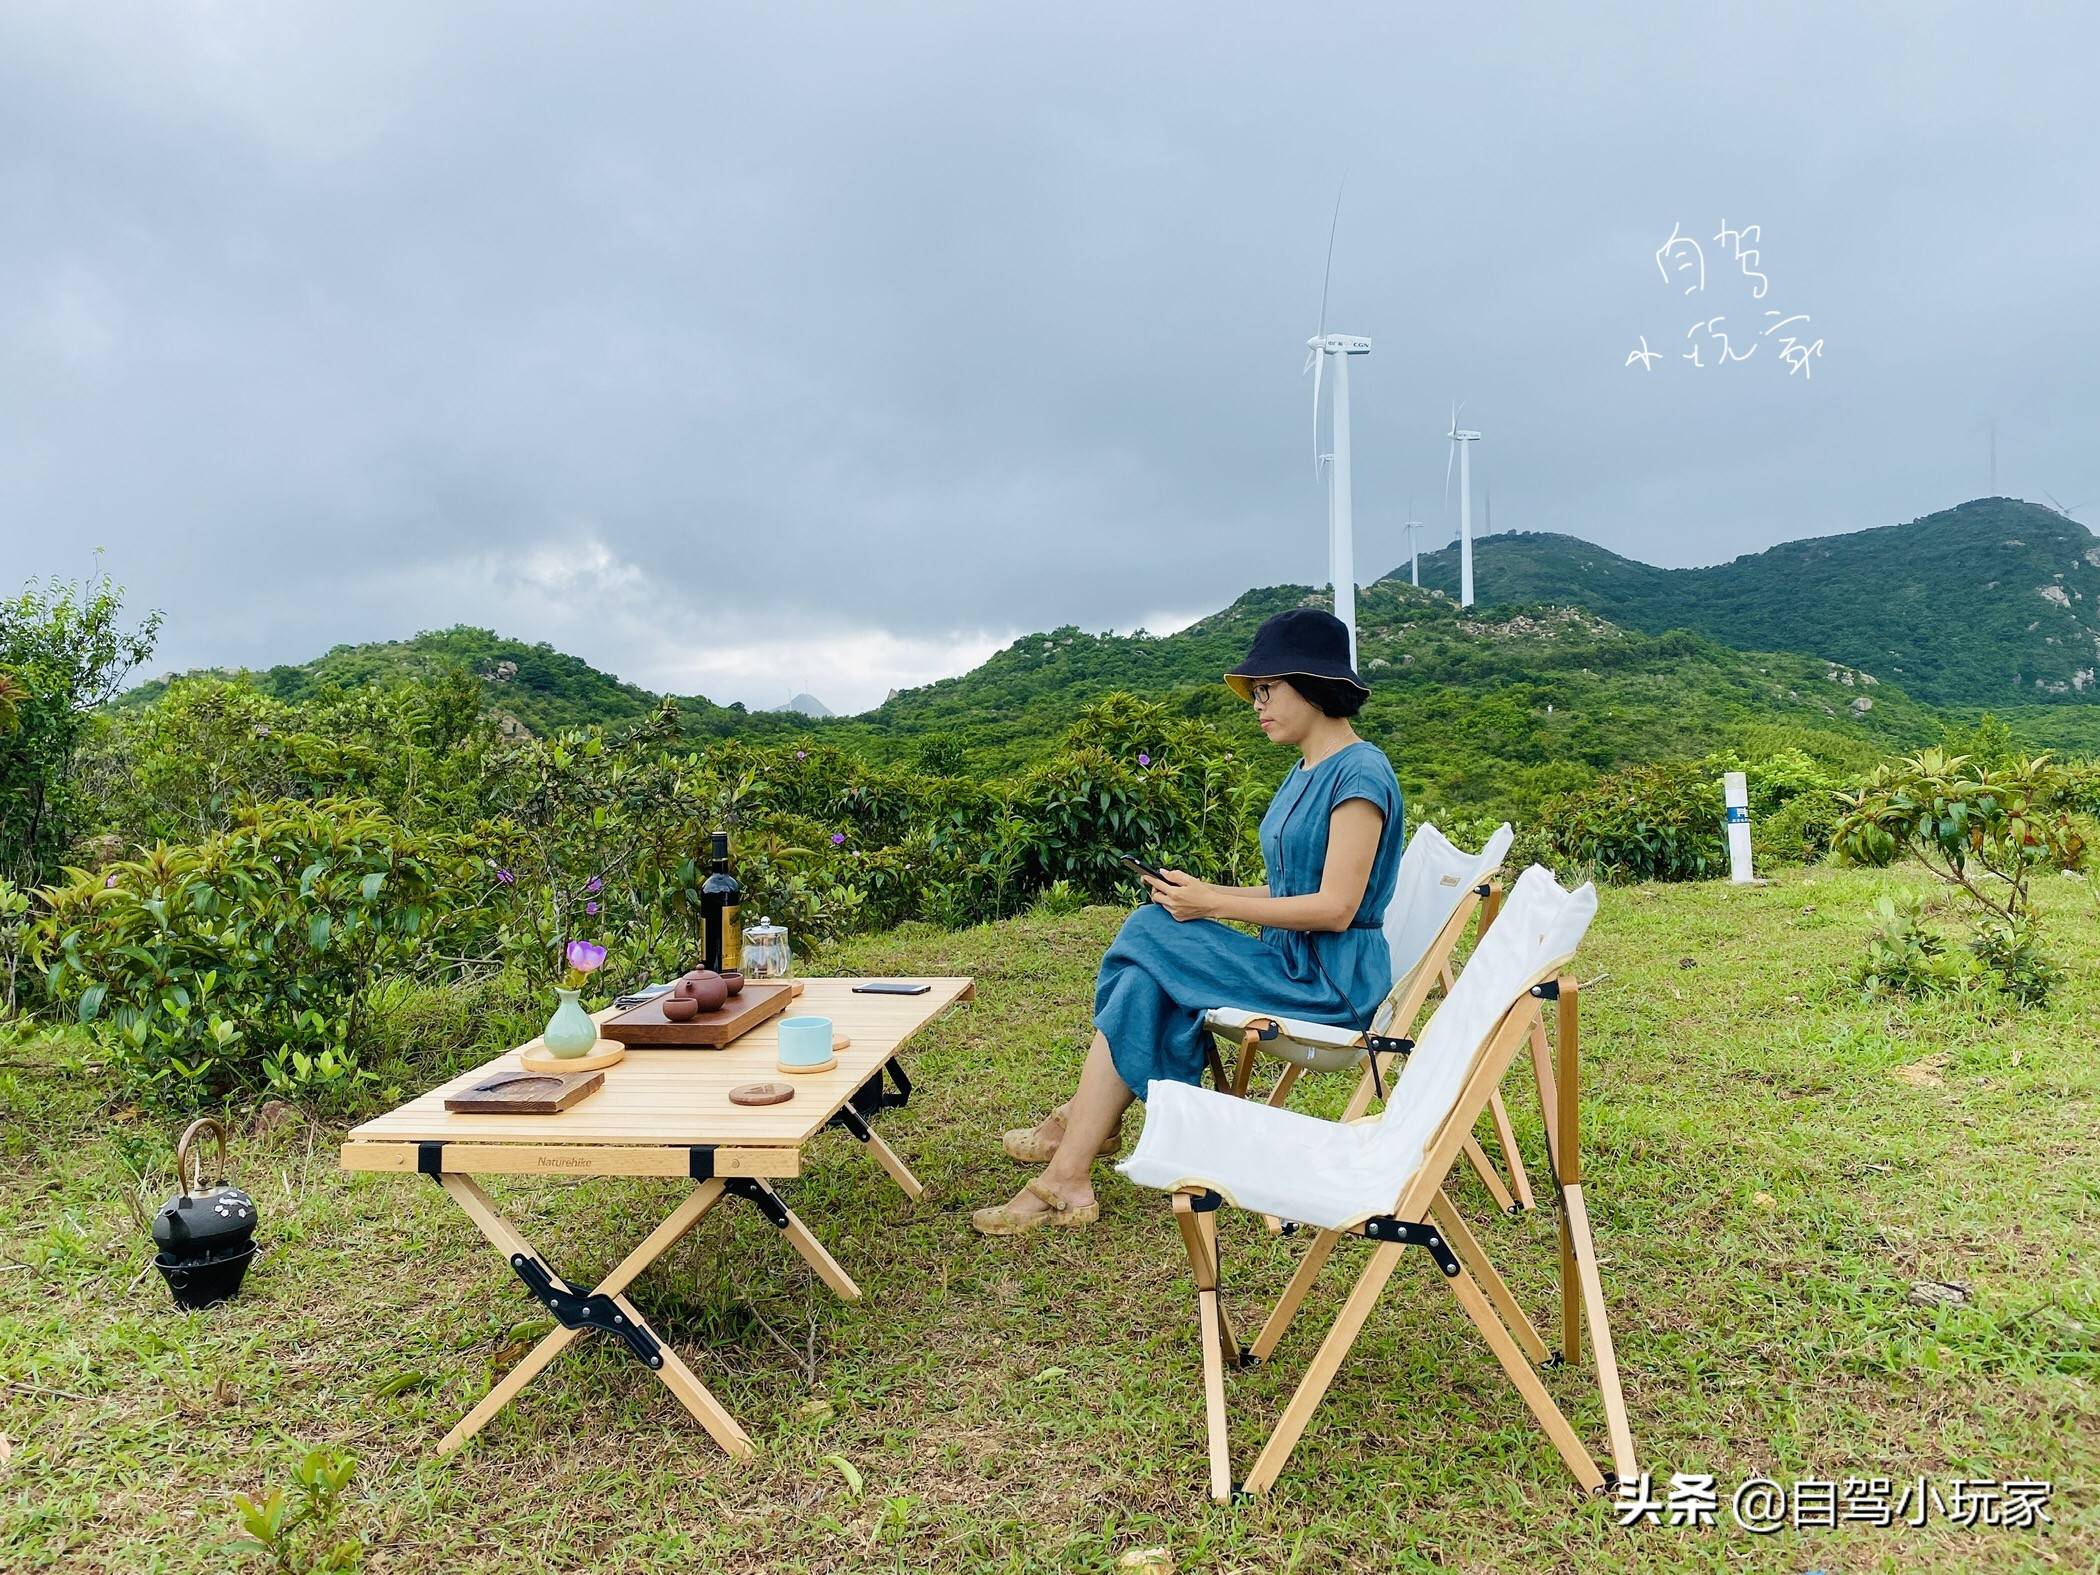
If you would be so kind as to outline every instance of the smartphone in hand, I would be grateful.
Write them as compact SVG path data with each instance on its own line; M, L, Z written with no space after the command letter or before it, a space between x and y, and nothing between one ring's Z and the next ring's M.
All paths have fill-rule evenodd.
M1174 884L1161 870L1150 865L1128 853L1122 853L1117 856L1121 861L1132 868L1168 885Z

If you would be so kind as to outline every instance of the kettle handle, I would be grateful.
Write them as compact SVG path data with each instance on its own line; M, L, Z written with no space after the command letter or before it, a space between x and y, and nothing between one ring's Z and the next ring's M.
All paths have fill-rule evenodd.
M202 1189L202 1171L193 1172L195 1161L193 1145L200 1137L208 1135L216 1140L218 1155L218 1173L222 1181L226 1172L227 1134L221 1122L212 1117L203 1117L191 1123L178 1142L176 1149L177 1181L184 1195L194 1195Z

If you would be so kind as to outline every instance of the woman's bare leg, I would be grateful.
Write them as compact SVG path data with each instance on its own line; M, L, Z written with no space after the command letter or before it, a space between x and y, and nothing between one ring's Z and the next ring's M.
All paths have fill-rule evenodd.
M1097 1151L1135 1098L1115 1069L1105 1036L1097 1030L1084 1064L1078 1089L1068 1108L1069 1114L1054 1154L1040 1179L1072 1205L1082 1205L1094 1199L1090 1172ZM1015 1215L1043 1212L1048 1206L1025 1186L1008 1206ZM1049 1137L1050 1122L1042 1130Z

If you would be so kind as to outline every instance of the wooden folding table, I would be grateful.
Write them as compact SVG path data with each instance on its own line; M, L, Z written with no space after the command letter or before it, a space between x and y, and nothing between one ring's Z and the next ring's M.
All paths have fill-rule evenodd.
M346 1170L429 1174L448 1192L558 1323L443 1439L438 1453L450 1453L481 1429L551 1361L586 1331L612 1335L661 1379L725 1450L739 1458L752 1452L751 1440L670 1345L653 1330L625 1294L627 1287L725 1197L741 1197L757 1206L836 1294L857 1301L858 1286L767 1183L799 1174L803 1145L830 1125L848 1129L912 1199L923 1187L868 1122L881 1108L906 1101L912 1087L896 1055L910 1036L975 990L969 978L926 978L930 991L919 996L853 993L851 979L810 978L792 1012L828 1017L851 1042L828 1071L787 1077L777 1073L777 1017L721 1050L635 1050L605 1072L601 1088L568 1109L549 1115L467 1114L446 1111L446 1096L518 1065L519 1050L507 1053L349 1132L340 1161ZM476 1175L684 1177L695 1186L665 1220L594 1286L557 1275L495 1207ZM792 1083L796 1096L782 1104L749 1108L729 1102L730 1089L762 1080Z

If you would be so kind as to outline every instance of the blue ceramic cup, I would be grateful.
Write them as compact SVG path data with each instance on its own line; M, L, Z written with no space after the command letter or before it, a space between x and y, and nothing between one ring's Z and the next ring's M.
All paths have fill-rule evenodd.
M804 1067L819 1066L830 1060L833 1054L833 1023L828 1017L809 1015L798 1015L780 1018L778 1029L778 1060L782 1067Z

